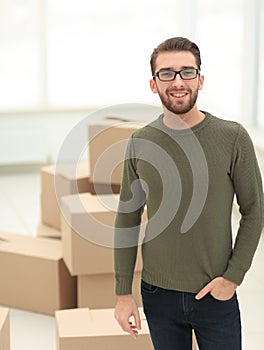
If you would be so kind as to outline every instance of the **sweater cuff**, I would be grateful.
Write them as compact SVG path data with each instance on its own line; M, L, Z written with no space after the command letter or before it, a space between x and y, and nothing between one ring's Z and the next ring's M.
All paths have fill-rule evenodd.
M115 281L115 291L116 295L125 295L132 294L132 287L133 279L133 275L131 276L116 276Z
M229 266L225 273L221 276L224 278L236 284L236 285L240 285L242 283L246 273L247 272L241 269L237 269L233 267Z

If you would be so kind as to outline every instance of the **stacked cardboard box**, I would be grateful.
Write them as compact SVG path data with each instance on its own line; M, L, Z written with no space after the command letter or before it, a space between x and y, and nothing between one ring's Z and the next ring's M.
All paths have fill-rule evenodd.
M96 235L102 235L102 224L108 227L113 230L115 212L105 208L98 200L97 195L119 193L121 181L122 165L128 139L133 132L143 125L104 119L88 126L89 156L89 161L77 164L55 164L41 168L41 219L38 226L37 233L38 237L53 238L62 238L62 251L63 259L71 275L76 277L78 281L78 306L86 306L96 308L113 307L115 303L113 261L113 249L101 242L97 241ZM137 303L142 304L139 291L141 263L140 256L136 268L134 283ZM75 205L79 198L83 200L84 206L79 207ZM111 169L112 176L106 176L106 166ZM100 167L105 155L107 151L107 163ZM80 229L88 234L87 238L80 233ZM99 220L101 224L96 226L95 220ZM97 219L89 221L92 216Z
M62 258L62 245L61 241L52 239L39 238L8 233L0 233L0 258L1 262L0 269L0 280L2 281L0 291L0 304L13 307L46 314L51 315L57 310L76 307L76 278L71 276L68 271Z
M115 211L108 210L103 203L108 200L113 200L117 206L119 196L106 195L96 196L89 193L81 193L83 194L68 196L62 198L62 233L63 255L64 260L70 272L73 276L77 275L78 283L78 307L101 308L107 308L114 307L115 303L114 287L113 254L112 241L113 243L113 228L115 217ZM135 297L138 304L141 305L141 301L139 289L140 281L140 273L142 265L141 260L139 255L135 271L134 285L135 291Z
M117 323L114 318L114 309L89 310L88 308L80 308L78 309L60 311L56 312L57 340L57 350L79 350L86 349L103 350L107 349L124 350L132 350L136 349L149 350L153 349L151 342L147 325L144 315L141 309L140 310L142 328L136 340L131 337L128 333L123 332Z
M6 308L0 308L0 349L3 350L10 350L10 329L9 310Z
M143 125L128 122L122 123L111 120L104 119L94 124L90 124L88 128L89 138L89 161L85 161L77 163L54 164L41 168L41 216L40 225L37 232L40 237L50 236L49 227L58 230L58 232L53 232L51 236L58 237L60 230L60 199L65 196L77 193L89 192L95 194L119 193L120 189L123 159L128 139L132 133Z
M128 140L131 134L143 126L143 123L134 123L128 122L122 123L118 123L111 120L103 120L89 126L89 148L90 172L91 182L99 189L101 184L110 184L113 186L119 187L122 179L123 161Z

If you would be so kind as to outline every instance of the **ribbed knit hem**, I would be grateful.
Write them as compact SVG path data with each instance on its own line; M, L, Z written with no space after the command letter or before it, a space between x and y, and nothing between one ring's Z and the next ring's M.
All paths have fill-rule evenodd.
M116 276L115 283L115 291L116 295L125 295L132 294L132 290L133 276Z
M198 278L193 278L190 280L186 279L182 280L178 279L177 280L168 278L162 274L154 273L147 271L143 268L142 275L142 279L146 282L165 289L184 292L195 293L199 292L208 282L211 282L208 280L202 280Z

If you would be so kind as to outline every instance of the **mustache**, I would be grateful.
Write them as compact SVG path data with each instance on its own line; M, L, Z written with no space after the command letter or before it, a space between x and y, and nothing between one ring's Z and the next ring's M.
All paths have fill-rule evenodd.
M190 89L186 89L186 88L179 89L171 88L172 89L167 89L166 92L169 93L182 93L180 92L185 93L190 93L191 91Z

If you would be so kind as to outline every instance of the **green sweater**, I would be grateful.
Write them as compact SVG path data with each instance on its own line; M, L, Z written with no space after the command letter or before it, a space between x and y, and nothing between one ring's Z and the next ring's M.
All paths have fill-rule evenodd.
M163 124L163 114L156 120L135 132L128 143L124 165L119 207L115 223L115 261L116 295L131 294L134 270L138 247L141 247L143 260L142 279L147 282L166 289L196 293L210 281L216 277L221 276L239 285L250 266L259 241L263 225L263 194L261 177L252 142L246 131L239 123L223 120L204 112L206 116L204 120L192 128L181 130L173 130ZM234 195L238 204L241 216L238 232L232 234L231 220ZM148 219L144 237L139 234L142 212L146 207Z

